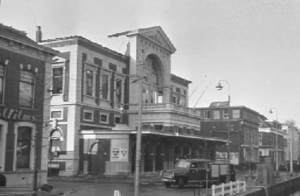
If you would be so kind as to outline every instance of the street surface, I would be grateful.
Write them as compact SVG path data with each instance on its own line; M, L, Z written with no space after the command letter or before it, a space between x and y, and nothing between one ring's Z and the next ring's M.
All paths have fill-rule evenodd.
M119 190L122 196L132 196L134 193L134 183L114 183L108 182L110 183L104 182L97 183L89 182L77 182L55 181L50 182L54 187L53 192L58 192L65 191L69 192L71 196L114 196L114 190ZM205 195L205 189L201 189L201 194L199 194L198 190L193 187L188 187L181 189L179 189L176 187L167 188L163 185L148 184L150 185L141 185L140 190L140 196L192 196Z

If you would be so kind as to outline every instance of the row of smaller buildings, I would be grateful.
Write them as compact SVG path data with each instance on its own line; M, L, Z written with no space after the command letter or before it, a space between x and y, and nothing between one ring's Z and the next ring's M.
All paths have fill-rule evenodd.
M28 38L25 33L4 25L0 25L0 136L0 172L6 176L8 185L34 185L35 187L47 182L47 175L73 176L78 174L111 175L129 175L135 171L136 135L140 124L142 134L141 155L141 173L155 172L174 167L174 163L180 158L217 158L228 159L241 168L254 165L260 161L260 156L272 156L280 164L285 158L285 139L279 136L270 143L269 134L273 134L273 128L267 123L267 119L257 112L244 106L231 106L225 103L214 103L208 108L188 108L189 81L171 73L171 56L176 49L160 26L128 31L113 35L111 37L126 36L128 40L126 54L121 54L80 36L73 36L46 40L42 40L42 31L38 28L36 42ZM272 132L263 133L259 131L268 125Z
M226 158L230 157L230 161L242 169L255 169L257 163L263 163L266 157L270 157L274 165L274 169L278 170L283 169L285 170L291 167L291 163L295 169L295 165L299 165L299 129L290 123L281 123L276 120L269 120L264 116L253 110L244 106L232 106L228 105L228 102L218 102L210 104L210 107L204 108L199 108L202 117L201 124L201 128L206 136L228 139L228 144L216 147L216 158Z

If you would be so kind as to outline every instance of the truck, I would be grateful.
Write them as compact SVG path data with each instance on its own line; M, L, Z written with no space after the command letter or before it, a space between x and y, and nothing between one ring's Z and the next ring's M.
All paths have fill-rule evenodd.
M164 183L168 189L171 185L177 185L179 189L187 185L191 184L195 184L205 186L203 187L208 187L214 184L226 183L231 181L235 181L235 173L234 166L228 162L223 160L196 159L181 159L176 163L175 168L162 171L161 174L161 179Z

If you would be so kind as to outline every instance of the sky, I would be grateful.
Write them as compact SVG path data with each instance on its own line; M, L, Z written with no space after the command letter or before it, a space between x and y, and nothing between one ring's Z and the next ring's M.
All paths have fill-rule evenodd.
M108 35L134 29L156 26L161 26L177 50L171 57L172 73L191 81L189 100L189 107L208 107L211 102L218 101L227 101L230 94L232 106L245 106L254 110L265 116L270 120L277 120L281 122L288 120L294 120L297 126L300 127L300 4L300 0L186 0L182 1L168 0L112 0L108 1L98 0L1 0L0 9L0 23L26 32L30 38L35 39L36 26L41 26L43 33L43 39L50 39L75 35L79 35L118 52L124 53L127 41L127 37L108 38ZM215 87L220 79L224 89L219 92ZM273 114L268 113L273 107Z

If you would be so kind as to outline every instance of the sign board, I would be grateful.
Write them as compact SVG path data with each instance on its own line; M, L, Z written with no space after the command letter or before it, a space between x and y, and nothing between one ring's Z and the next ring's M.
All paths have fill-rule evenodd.
M128 149L126 148L116 147L112 147L111 150L111 161L127 161L128 159Z

